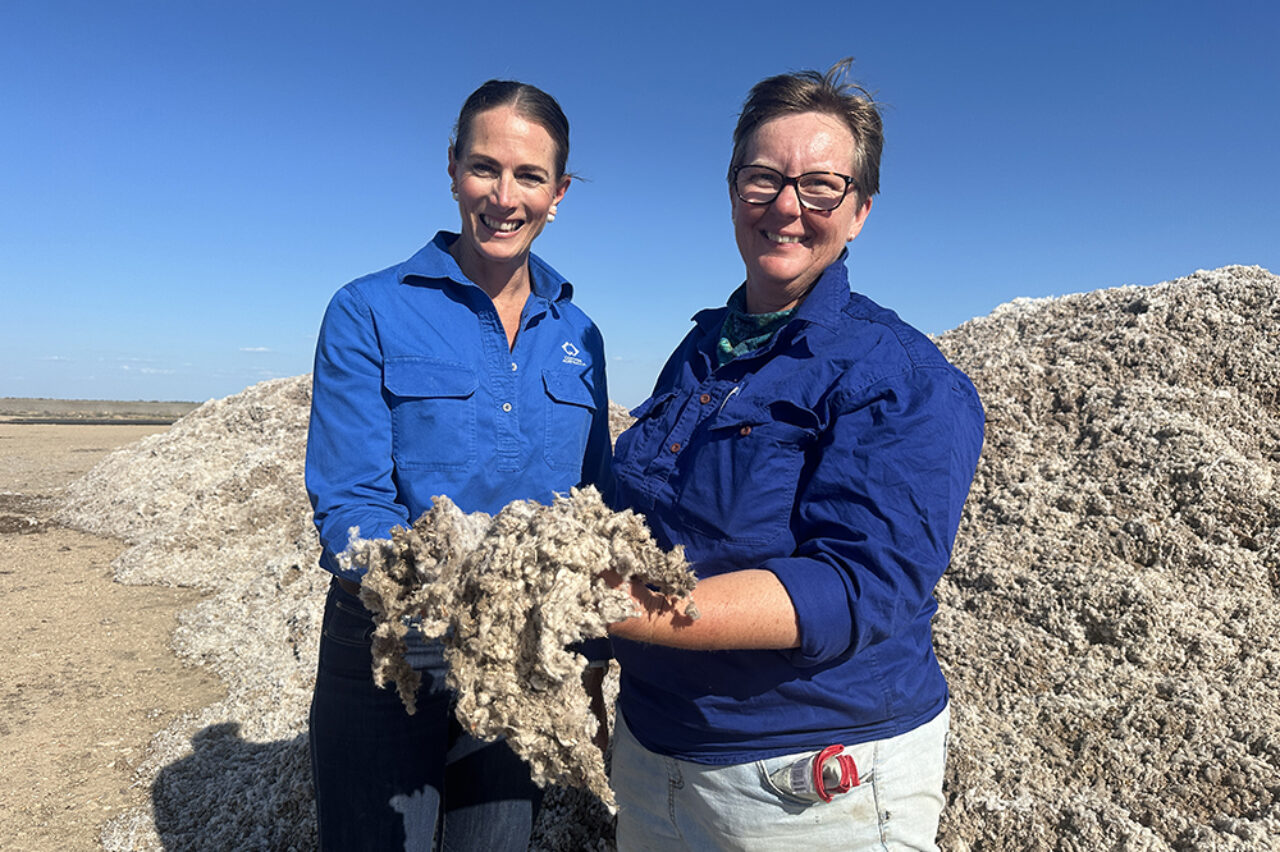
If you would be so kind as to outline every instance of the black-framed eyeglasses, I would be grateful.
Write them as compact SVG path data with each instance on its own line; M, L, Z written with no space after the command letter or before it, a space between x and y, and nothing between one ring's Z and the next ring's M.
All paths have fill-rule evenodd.
M774 169L759 165L740 165L733 168L730 180L739 199L748 204L765 205L772 203L787 186L794 186L800 203L805 209L819 211L831 211L840 206L850 189L857 186L853 177L833 172L808 172L795 177L789 177Z

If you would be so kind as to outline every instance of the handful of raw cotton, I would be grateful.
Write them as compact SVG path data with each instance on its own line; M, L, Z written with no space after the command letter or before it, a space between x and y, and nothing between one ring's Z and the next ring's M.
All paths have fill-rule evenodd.
M668 596L686 596L696 583L679 547L669 554L658 549L640 515L609 511L594 488L585 488L545 505L530 501L514 501L492 517L484 513L464 514L448 497L440 497L409 529L395 528L390 539L352 541L342 559L346 565L366 568L360 599L374 613L373 664L376 683L394 682L408 712L413 713L420 676L405 662L407 619L414 618L427 638L443 637L449 684L457 693L456 716L474 735L487 739L505 735L513 750L529 764L536 783L586 786L612 808L614 803L601 756L591 739L598 726L580 679L587 660L566 647L579 640L606 636L606 625L637 613L628 593L608 587L595 576L610 567L626 580L641 578Z

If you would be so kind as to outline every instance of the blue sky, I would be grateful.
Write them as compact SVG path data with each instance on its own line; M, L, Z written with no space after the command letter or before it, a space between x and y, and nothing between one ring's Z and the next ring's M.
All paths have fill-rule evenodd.
M572 124L571 170L581 175L534 249L575 283L577 300L605 334L613 399L637 405L696 310L722 302L744 275L732 236L724 177L733 123L747 89L761 77L856 56L858 78L888 104L881 190L849 260L854 286L930 334L945 331L1014 297L1057 295L1125 284L1148 284L1235 262L1279 270L1280 102L1280 6L1266 2L888 3L840 2L466 3L125 0L5 0L0 12L0 396L203 400L233 393L264 379L308 372L319 322L330 295L350 279L405 259L441 228L457 229L445 166L449 131L465 95L490 76L535 82L560 100Z

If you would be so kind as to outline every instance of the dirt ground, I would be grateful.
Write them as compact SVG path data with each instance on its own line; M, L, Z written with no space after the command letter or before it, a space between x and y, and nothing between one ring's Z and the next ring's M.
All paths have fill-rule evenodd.
M98 850L101 825L119 812L145 804L151 791L132 786L133 771L152 735L180 715L219 700L225 689L212 673L181 663L168 645L177 613L201 599L196 591L152 586L125 586L113 582L109 565L124 548L123 543L66 529L49 521L61 490L113 450L168 427L157 424L89 425L0 421L0 597L7 617L0 619L0 646L10 650L0 677L0 849L45 850Z

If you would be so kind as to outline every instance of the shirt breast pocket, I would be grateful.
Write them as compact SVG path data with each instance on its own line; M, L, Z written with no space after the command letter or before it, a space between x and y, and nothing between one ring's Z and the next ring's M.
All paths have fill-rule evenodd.
M388 358L384 365L383 387L391 410L393 459L397 468L420 470L458 470L473 465L476 459L476 394L478 383L476 373L466 365L427 357L398 356Z
M592 421L597 408L592 388L586 375L576 373L557 371L544 371L542 376L547 402L546 406L544 452L546 462L554 470L581 470Z
M761 413L725 411L709 423L703 436L688 449L694 454L686 461L688 468L678 491L677 504L686 523L699 532L713 539L746 544L764 544L772 541L788 528L794 505L810 432L802 427L769 419Z

